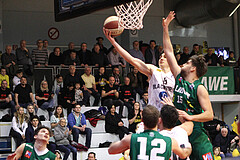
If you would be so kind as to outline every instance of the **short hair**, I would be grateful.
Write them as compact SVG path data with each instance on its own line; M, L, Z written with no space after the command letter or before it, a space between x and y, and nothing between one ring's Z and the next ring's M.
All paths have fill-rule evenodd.
M135 42L139 42L138 43L140 42L136 40L134 41L133 42L133 46Z
M179 115L175 107L170 105L164 105L161 109L160 113L160 117L161 117L163 123L163 127L168 128L166 129L170 129L173 128L176 124L177 120L178 122Z
M198 78L202 77L207 71L208 69L207 62L206 64L205 59L203 55L193 55L195 56L191 56L190 59L192 62L192 66L196 67L196 73Z
M194 44L193 47L198 46L200 46L198 44Z
M42 41L43 43L42 39L38 39L36 42L37 45L39 41Z
M2 65L0 70L5 69L5 70L7 69L3 66Z
M70 82L71 83L68 83L67 87L74 87L75 86L74 83Z
M151 44L153 41L156 45L156 41L154 40L150 40L149 44Z
M159 112L157 108L151 105L147 105L143 110L142 115L142 119L144 123L145 126L150 129L154 128L158 124L159 116Z
M41 126L37 128L34 133L34 136L38 134L41 129L47 129L49 131L49 135L52 135L52 133L50 129L48 127L44 126Z
M16 71L16 74L22 73L24 72L20 69Z
M146 92L148 95L148 91L144 91L143 94L143 96Z
M61 53L61 51L60 47L56 47L52 50L55 52L57 48L58 49L60 50Z
M31 121L32 123L33 119L37 119L40 123L40 118L36 115L35 115L31 117L30 121Z
M25 78L26 79L28 78L26 76L22 76L21 79Z
M97 37L96 40L99 41L99 39L105 40L104 39L103 37Z
M95 155L94 156L95 159L96 157L96 153L92 152L90 152L89 151L88 156L91 154Z
M57 79L64 76L61 76L63 75L57 74L55 78L57 78Z
M82 42L81 44L81 48L83 44L87 44L86 45L88 44L86 42Z

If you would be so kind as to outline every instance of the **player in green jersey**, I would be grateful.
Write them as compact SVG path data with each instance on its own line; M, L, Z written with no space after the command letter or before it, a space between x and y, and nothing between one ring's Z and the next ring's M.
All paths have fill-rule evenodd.
M50 130L50 129L44 126L41 126L35 130L34 136L35 142L34 144L30 143L24 143L19 146L14 153L8 156L7 160L17 160L21 158L21 160L36 160L34 159L41 160L57 160L56 157L57 156L47 149L47 145L49 141L51 131Z
M179 116L187 120L195 122L194 123L193 133L189 137L190 142L192 145L192 153L190 157L191 160L213 160L213 148L203 127L203 122L209 121L213 119L213 112L209 97L208 91L206 89L201 83L199 79L202 76L207 72L207 65L203 56L193 56L184 64L182 68L179 67L175 58L172 45L170 39L168 29L169 24L173 20L175 15L174 11L171 11L166 19L163 18L162 27L163 25L163 40L164 50L171 70L176 80L175 83L174 96L173 101L176 108L180 109Z
M139 134L135 134L129 135L125 137L120 141L111 144L108 150L109 154L116 154L121 153L129 149L130 149L130 159L133 160L142 160L169 159L171 155L171 151L178 155L183 159L190 155L192 149L188 148L180 148L177 143L176 140L162 135L157 131L157 125L160 119L160 117L159 119L160 114L157 108L153 106L149 105L148 106L144 108L142 115L142 119L144 123L144 132Z

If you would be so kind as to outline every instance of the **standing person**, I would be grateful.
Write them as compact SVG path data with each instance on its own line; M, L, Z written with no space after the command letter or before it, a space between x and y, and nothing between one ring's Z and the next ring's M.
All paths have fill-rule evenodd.
M151 64L147 64L137 58L132 57L129 53L120 46L111 36L111 32L105 29L103 29L105 35L112 44L116 49L121 56L129 63L138 69L139 71L147 76L149 80L149 86L148 90L149 96L149 103L147 103L156 107L160 110L162 106L161 101L162 101L162 97L166 97L167 96L172 98L173 96L173 90L175 83L174 77L173 76L171 72L164 53L161 56L158 61L160 68L158 68L155 66Z
M25 143L18 147L15 152L7 157L7 160L17 160L21 158L21 160L37 159L42 160L57 160L56 157L56 155L47 149L47 146L51 132L50 129L44 126L41 126L35 130L34 135L35 142L34 144L30 143Z
M171 11L166 19L163 19L162 25L163 27L163 38L164 50L166 54L169 65L173 74L176 79L176 83L174 91L174 104L179 110L179 116L185 118L186 120L193 121L194 123L193 133L189 137L190 142L192 146L193 151L190 157L191 160L199 160L209 158L209 157L213 159L213 148L211 143L208 139L206 132L203 127L203 122L213 120L213 112L208 93L205 87L201 83L199 79L202 76L207 72L207 65L204 60L204 56L193 56L184 64L182 68L179 67L174 56L174 54L168 31L168 27L170 23L174 18L175 12Z
M43 42L40 38L38 41L37 39L37 48L36 48L32 50L32 54L33 64L38 66L38 67L42 66L46 65L44 66L48 66L48 53L47 49L44 49L43 46Z
M159 121L159 112L157 108L153 106L148 105L148 106L144 108L142 115L143 117L142 119L144 123L144 132L139 134L132 134L125 137L120 141L111 144L108 150L109 154L116 154L124 152L126 150L130 149L130 159L133 160L144 159L148 160L153 159L169 159L171 155L171 150L176 154L180 156L183 159L190 155L191 151L191 149L187 148L180 148L177 143L175 139L163 136L157 130L157 125Z

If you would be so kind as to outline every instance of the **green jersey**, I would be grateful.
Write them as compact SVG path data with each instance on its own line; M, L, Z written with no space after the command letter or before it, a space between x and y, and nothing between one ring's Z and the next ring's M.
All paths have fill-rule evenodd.
M21 159L22 160L55 160L56 155L54 154L50 151L49 150L46 154L39 156L38 156L34 149L34 144L30 143L26 143L25 145Z
M142 133L138 134L132 134L131 138L130 149L130 159L133 160L150 160L163 159L165 158L167 160L171 157L172 143L171 138L163 136L159 132L152 130L146 130Z

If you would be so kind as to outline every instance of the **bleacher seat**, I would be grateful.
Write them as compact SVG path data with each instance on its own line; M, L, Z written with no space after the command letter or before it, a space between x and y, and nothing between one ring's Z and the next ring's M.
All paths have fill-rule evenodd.
M10 108L6 108L8 109L0 109L0 118L1 120L3 116L10 113Z

